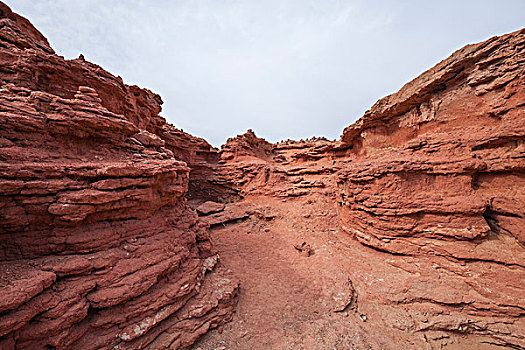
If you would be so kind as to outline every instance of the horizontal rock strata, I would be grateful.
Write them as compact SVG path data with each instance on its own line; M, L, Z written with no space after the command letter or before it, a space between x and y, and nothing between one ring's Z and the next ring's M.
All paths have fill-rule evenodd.
M99 67L81 59L69 61L55 55L45 39L30 23L1 4L0 15L0 168L0 348L5 349L119 349L180 349L190 347L201 335L231 318L238 283L229 273L219 268L213 271L218 259L209 239L208 228L187 205L185 197L190 181L190 169L186 162L197 147L205 147L204 143L166 124L159 115L161 99L147 90L125 84ZM166 133L182 135L187 139L162 138ZM184 143L181 149L176 148L177 142Z
M450 306L442 309L452 320L417 327L465 333L485 334L487 343L520 348L525 346L524 302L522 282L525 278L525 51L525 30L515 33L465 47L406 85L398 92L379 101L355 124L345 129L342 136L342 145L350 162L338 174L340 217L342 228L364 244L389 254L414 256L424 263L435 261L436 269L443 269L445 273L429 274L440 279L422 288L417 285L423 281L412 281L408 295L392 297L392 303L411 303L426 300Z
M444 346L450 337L472 337L472 343L518 348L525 347L523 283L525 279L525 190L525 29L517 32L465 47L406 85L398 92L378 101L360 120L345 129L339 141L316 139L271 144L255 136L251 131L230 140L222 147L219 174L215 179L232 188L248 202L260 197L271 196L303 206L312 202L333 201L342 231L375 250L377 258L400 270L389 279L380 273L382 264L369 261L370 271L352 276L357 293L362 297L361 307L382 305L375 315L384 319L385 325L405 332L405 341L413 342L418 337L409 333L426 335L425 342L415 346ZM384 281L388 288L365 283L365 277ZM321 218L309 217L304 218L312 226ZM349 250L349 263L355 259ZM325 219L335 214L324 212Z
M209 238L209 228L242 239L236 228L241 227L261 254L266 251L256 240L259 235L276 247L282 241L298 256L310 262L304 265L321 285L305 286L305 292L330 296L327 306L338 329L326 339L338 339L347 331L361 348L439 348L454 344L464 348L525 348L523 281L525 277L525 90L525 29L463 48L403 87L399 92L381 99L354 124L346 128L338 142L320 138L271 144L250 131L227 141L220 151L169 124L160 115L162 99L151 91L130 85L82 57L70 61L56 55L44 37L26 20L0 4L0 349L72 348L188 349L201 335L231 319L238 282L219 262ZM352 329L338 314L355 317ZM279 234L282 227L298 232ZM295 255L282 261L296 262ZM279 276L280 269L268 268Z

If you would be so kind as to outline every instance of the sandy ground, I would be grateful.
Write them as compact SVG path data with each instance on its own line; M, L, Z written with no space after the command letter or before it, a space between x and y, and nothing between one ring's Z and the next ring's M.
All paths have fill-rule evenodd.
M285 202L275 199L262 198L250 202L265 205L272 199L272 214L277 216L269 221L253 218L238 223L230 224L212 230L213 241L220 254L222 264L233 271L242 283L236 313L233 321L222 328L208 333L193 349L366 349L370 348L369 336L363 326L367 317L354 309L354 305L344 306L352 300L352 288L348 271L351 267L344 255L345 244L354 243L348 236L333 229L337 226L335 212L329 200L322 198L315 201L301 200L289 200ZM311 256L294 248L304 243L311 247ZM339 251L338 246L344 250Z
M240 280L241 286L234 320L223 327L209 332L194 346L194 350L275 349L399 349L404 347L408 349L502 349L491 345L484 345L471 336L437 333L432 338L432 333L406 331L425 316L426 311L418 312L419 305L390 305L385 300L404 292L402 288L413 280L422 278L418 269L422 262L406 257L389 256L363 246L345 233L338 231L336 208L328 197L320 195L315 198L299 198L282 200L268 197L252 198L244 203L270 209L274 218L269 220L252 216L248 219L212 228L213 243L220 254L221 264L232 271ZM307 245L312 249L310 255L295 248ZM421 305L422 310L429 310L429 305Z

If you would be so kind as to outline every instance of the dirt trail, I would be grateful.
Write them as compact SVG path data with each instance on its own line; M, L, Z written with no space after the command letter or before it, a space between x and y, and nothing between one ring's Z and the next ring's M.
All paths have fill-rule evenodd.
M351 243L349 237L333 229L336 225L334 208L324 197L317 201L296 200L284 202L277 199L262 198L258 200L251 200L252 204L269 204L275 216L273 220L261 220L253 217L245 221L212 229L213 242L220 253L222 264L233 271L241 281L241 290L234 320L219 331L211 331L193 349L353 349L370 349L370 342L358 313L350 304L353 296L350 275L347 270L351 267L336 247ZM304 242L312 247L310 256L295 249ZM334 310L344 309L341 313Z
M267 197L252 198L240 204L270 208L274 218L268 221L252 215L248 219L212 228L212 238L221 258L221 263L240 279L241 288L233 321L222 328L209 332L194 346L193 350L260 349L365 349L434 348L423 333L406 331L421 315L414 313L414 304L410 308L397 305L389 305L385 300L400 292L413 278L422 279L419 269L427 269L420 261L407 257L392 256L385 260L384 254L362 245L343 232L338 231L335 205L326 197L320 195L314 198L280 200ZM464 349L474 345L479 349L502 349L459 335L448 335L438 342L447 349ZM294 248L304 243L310 246L312 251L310 256Z

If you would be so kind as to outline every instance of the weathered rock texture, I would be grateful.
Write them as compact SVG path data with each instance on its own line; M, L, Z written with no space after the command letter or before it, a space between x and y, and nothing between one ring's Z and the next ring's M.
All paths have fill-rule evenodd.
M405 86L397 93L380 100L355 124L344 130L342 140L354 162L341 175L342 198L344 221L354 228L362 227L364 233L356 235L363 241L383 249L410 253L421 249L411 243L415 238L470 241L484 238L491 232L512 236L516 244L525 243L525 226L523 221L525 198L524 188L525 120L523 109L525 102L525 50L525 34L521 32L464 48ZM382 225L378 217L392 218L386 222L396 222L396 226ZM389 245L392 232L399 238ZM401 246L404 239L408 237L406 251Z
M82 56L73 60L66 60L56 55L44 37L24 18L14 13L3 4L1 10L1 31L3 47L0 70L0 78L5 83L10 83L36 91L48 92L60 97L70 99L74 98L79 86L89 86L97 91L100 104L113 113L118 114L141 129L157 135L165 141L164 146L173 152L176 158L185 162L191 167L190 196L194 193L215 197L222 192L221 187L216 190L207 183L206 176L210 174L212 165L218 160L217 151L205 140L188 134L168 123L160 115L162 100L160 96L146 89L126 85L120 77L115 77L97 65L86 61Z
M171 126L160 115L161 97L145 89L129 85L81 57L69 61L55 55L44 37L26 20L0 4L0 251L0 349L187 348L209 329L230 320L238 284L226 267L239 276L243 285L237 316L224 333L211 333L198 345L207 350L225 346L232 349L348 349L525 348L524 298L525 264L525 30L465 47L372 107L359 121L345 129L338 142L321 138L272 144L249 132L230 139L219 152L204 141ZM218 258L211 245L210 232L219 247L223 264L215 268Z
M187 205L184 197L188 189L190 169L187 165L198 161L197 150L210 151L208 144L168 125L159 115L161 101L159 96L135 86L129 86L97 66L81 59L68 61L54 54L44 37L25 19L11 12L8 7L0 3L0 186L0 349L80 349L125 348L177 349L189 347L203 333L231 318L237 283L225 271L211 272L219 259L210 245L208 228Z
M419 257L426 260L443 257L456 263L448 267L455 281L444 279L429 283L436 288L423 289L411 296L398 299L400 303L413 303L428 300L447 306L446 310L463 312L464 321L459 322L437 323L430 328L464 332L477 332L488 335L496 345L525 347L525 304L523 284L525 275L525 29L512 34L494 38L482 43L465 47L406 85L398 92L379 101L355 124L345 129L342 136L343 147L351 163L339 173L341 227L364 244L385 252ZM448 286L447 290L440 291L437 285Z
M332 237L329 242L342 244L342 255L335 245L329 263L314 255L308 258L318 266L319 277L310 274L314 285L324 278L323 272L338 264L349 275L359 303L355 310L368 316L358 345L364 348L434 348L448 345L463 348L489 348L493 346L525 349L525 289L525 105L525 29L517 32L465 47L403 87L400 91L377 102L359 121L345 129L339 142L320 139L284 142L273 145L255 136L251 131L230 140L222 147L220 164L214 180L229 186L248 204L266 199L278 213L281 230L290 225L300 233L301 241L289 241L290 246L326 247L315 230L322 231L337 216L340 229L372 249L364 250ZM220 229L221 233L242 246L243 242L234 229ZM332 347L340 341L335 334L331 343L327 332L319 330L326 347ZM312 202L318 203L318 212L312 213L307 210ZM314 346L294 338L293 346ZM232 347L255 346L247 343L230 343ZM338 326L338 320L331 320L334 331ZM312 325L308 332L315 333L317 326ZM341 262L346 253L347 267ZM268 233L273 228L264 223ZM275 333L276 339L287 335ZM232 270L243 271L242 265ZM220 235L216 239L224 246Z

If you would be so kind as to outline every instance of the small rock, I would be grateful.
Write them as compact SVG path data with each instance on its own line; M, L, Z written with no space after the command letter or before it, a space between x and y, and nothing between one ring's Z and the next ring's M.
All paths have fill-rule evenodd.
M211 201L207 201L196 208L197 212L201 215L208 215L214 213L220 212L220 211L224 210L225 206L224 204Z
M96 93L96 90L90 87L86 86L79 86L78 89L79 92L88 93Z
M297 250L302 254L300 255L304 255L308 257L312 255L313 254L313 250L310 245L305 242L303 242L299 244L295 244L294 247Z

